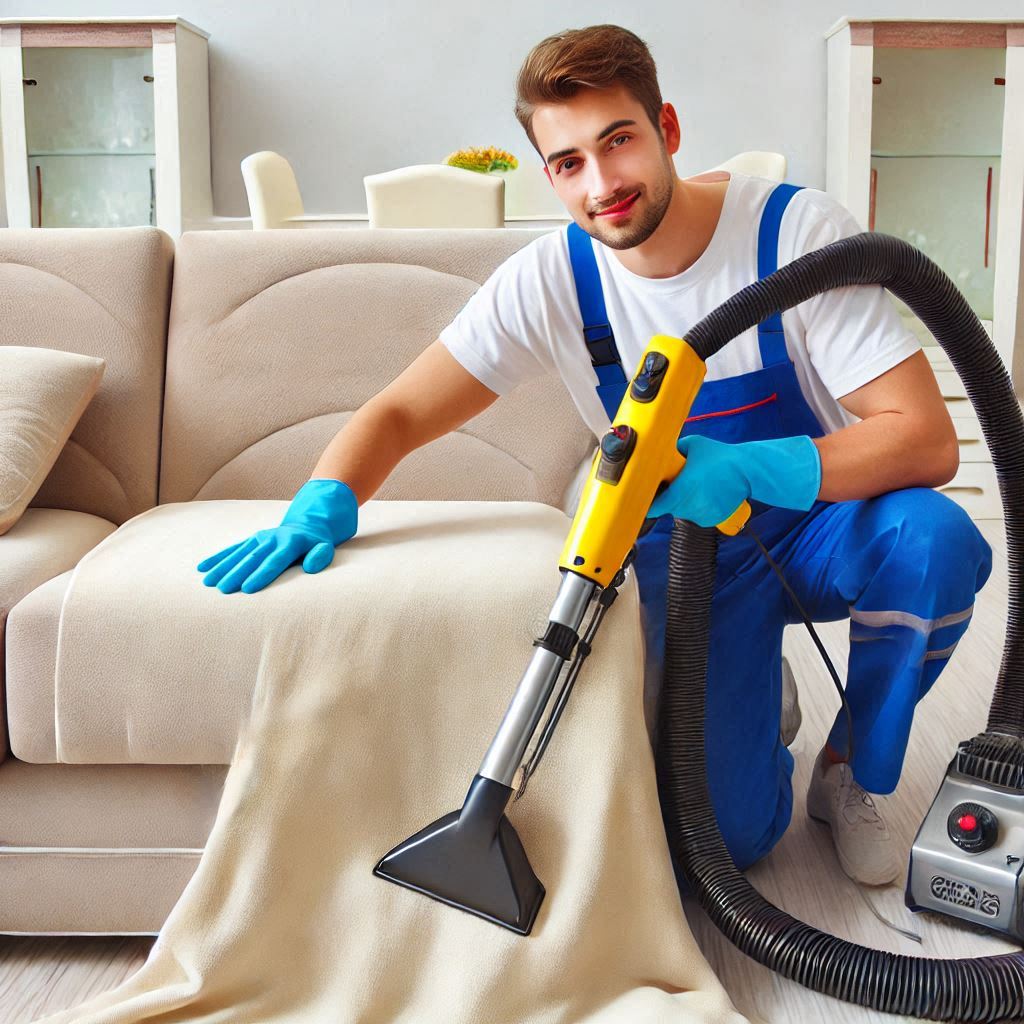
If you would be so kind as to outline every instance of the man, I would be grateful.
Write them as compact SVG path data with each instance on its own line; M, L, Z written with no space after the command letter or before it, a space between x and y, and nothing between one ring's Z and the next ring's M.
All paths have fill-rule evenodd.
M708 374L678 444L688 464L648 512L659 521L639 544L635 563L645 616L650 673L660 679L664 634L667 543L673 515L713 527L749 498L755 511L752 522L804 607L818 620L852 618L847 690L854 730L851 764L844 716L839 715L813 769L808 812L829 823L842 867L854 879L879 885L895 879L902 863L871 794L891 793L899 778L914 708L938 676L970 621L974 598L990 572L990 550L962 509L930 488L950 480L959 464L956 435L927 361L881 287L844 288L814 297L736 338L708 362ZM516 113L573 223L522 248L497 269L432 345L337 434L277 529L266 530L199 563L206 584L226 592L259 590L299 559L310 573L330 563L335 545L355 535L358 505L368 500L405 454L465 422L528 378L558 372L596 438L607 431L625 381L654 333L680 334L741 288L806 252L861 230L849 212L825 194L735 173L679 180L672 161L681 139L673 105L662 102L654 62L644 42L622 27L602 25L553 35L534 48L519 71ZM780 739L782 631L797 613L748 533L721 542L709 649L706 745L711 796L726 844L741 869L772 849L791 819L793 758Z

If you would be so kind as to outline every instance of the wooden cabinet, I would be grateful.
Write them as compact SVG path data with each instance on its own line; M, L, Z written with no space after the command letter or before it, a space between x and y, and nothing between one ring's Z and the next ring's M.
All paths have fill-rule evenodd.
M8 221L10 227L107 227L155 224L175 237L192 226L201 227L212 217L207 34L182 19L0 19L0 120Z
M828 31L828 124L826 190L846 206L865 228L903 238L924 252L953 279L985 327L1019 390L1024 376L1024 290L1021 285L1024 196L1024 23L997 21L852 20L844 17ZM971 404L947 357L912 311L893 296L900 315L926 348L960 439L962 469L943 491L966 507L975 518L1000 518L1002 511L991 460Z

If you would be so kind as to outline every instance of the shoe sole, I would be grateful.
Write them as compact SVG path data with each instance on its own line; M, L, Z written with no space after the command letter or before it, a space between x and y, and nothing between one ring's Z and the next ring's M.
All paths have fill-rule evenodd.
M782 658L782 671L784 677L788 677L791 683L793 695L793 704L791 712L795 719L791 729L787 731L780 726L780 738L784 746L789 747L795 740L802 724L802 713L799 702L799 693L793 673L786 658ZM785 709L782 715L782 719L786 719ZM784 693L786 691L785 681L782 688Z
M802 715L798 705L796 711L796 720L790 731L780 727L780 739L784 746L788 747L792 745L797 736L802 723Z

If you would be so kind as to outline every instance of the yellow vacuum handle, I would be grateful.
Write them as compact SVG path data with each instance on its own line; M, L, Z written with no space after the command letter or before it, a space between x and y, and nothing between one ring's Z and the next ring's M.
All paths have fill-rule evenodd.
M730 536L738 534L746 524L751 514L751 508L748 502L744 501L729 518L718 525L717 528L723 533Z
M638 536L658 489L673 480L686 462L675 446L705 374L705 364L685 340L657 334L650 340L608 432L601 439L558 565L606 586L613 578ZM717 529L732 536L744 526L752 511L745 501Z

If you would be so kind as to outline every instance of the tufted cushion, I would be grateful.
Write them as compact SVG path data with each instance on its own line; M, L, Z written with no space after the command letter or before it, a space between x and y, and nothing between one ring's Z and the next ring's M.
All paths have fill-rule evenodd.
M542 232L498 229L454 230L351 229L253 232L186 232L178 245L170 320L160 502L231 498L290 498L309 475L328 443L353 413L394 379L436 338L495 267ZM559 379L550 376L526 383L457 430L408 455L374 497L395 499L534 500L563 508L565 493L594 443Z

